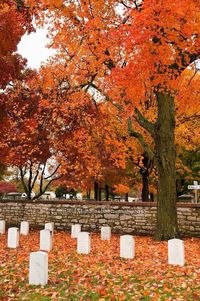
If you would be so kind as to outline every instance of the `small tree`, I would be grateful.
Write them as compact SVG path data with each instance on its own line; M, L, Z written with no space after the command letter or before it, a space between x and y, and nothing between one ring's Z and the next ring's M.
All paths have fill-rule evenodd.
M58 173L59 168L61 164L54 163L56 164L48 164L48 160L44 163L35 163L31 161L28 161L23 167L19 167L20 176L24 190L27 196L27 199L32 200L34 200L38 198L44 194L46 190L50 187L51 183L61 178L63 176L62 175ZM39 187L39 191L34 195L33 194L34 189L36 185L37 183Z
M64 195L68 193L68 189L65 187L67 186L61 185L57 187L55 191L56 197L58 198L62 198L63 196Z

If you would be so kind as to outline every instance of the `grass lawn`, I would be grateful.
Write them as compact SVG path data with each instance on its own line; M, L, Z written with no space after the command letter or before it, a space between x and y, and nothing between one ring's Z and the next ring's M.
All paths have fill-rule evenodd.
M136 251L136 258L132 260L119 259L119 235L113 235L111 241L101 241L99 234L92 234L92 249L90 255L81 255L76 253L76 240L71 238L69 233L59 232L55 233L54 238L54 248L49 254L49 281L48 285L44 287L38 286L30 286L28 283L28 273L29 253L33 251L38 251L39 243L39 231L35 231L30 233L28 237L20 237L20 247L15 250L6 248L6 235L0 235L0 301L16 300L35 301L47 301L52 300L57 301L102 300L125 300L146 301L169 300L200 301L200 239L196 238L189 239L185 239L185 251L186 263L184 267L170 266L167 263L167 242L155 242L149 237L135 237Z

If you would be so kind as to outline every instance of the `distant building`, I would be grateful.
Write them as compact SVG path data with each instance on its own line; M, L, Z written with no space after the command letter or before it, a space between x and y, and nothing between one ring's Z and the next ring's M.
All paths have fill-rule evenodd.
M47 200L51 200L56 198L56 196L55 192L51 191L46 191L41 197L42 199Z
M22 194L19 192L11 192L7 193L4 197L4 199L15 200L16 199L20 199Z

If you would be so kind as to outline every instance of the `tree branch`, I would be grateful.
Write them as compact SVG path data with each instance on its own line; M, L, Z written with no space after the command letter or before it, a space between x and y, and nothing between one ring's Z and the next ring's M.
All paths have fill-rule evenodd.
M40 162L38 165L37 171L34 178L31 186L31 190L33 190L34 186L38 176L40 167Z
M42 190L40 190L40 192L36 195L34 196L32 200L35 200L45 193L47 189L53 181L60 179L63 175L61 175L57 177L50 180Z
M135 118L136 120L139 124L141 126L150 133L150 134L154 139L154 134L155 136L154 131L155 131L154 128L154 123L151 122L146 119L136 107L135 110L136 117Z
M101 89L94 84L95 83L90 83L90 86L102 94L102 98L103 96L105 100L109 102L119 110L123 112L124 110L122 106L111 99L107 94L103 93L102 89Z
M19 168L20 172L20 175L23 187L26 194L28 195L28 189L24 180L24 177L26 173L26 168L24 173L22 167Z
M147 155L149 159L153 159L154 158L154 154L150 147L146 142L144 138L140 133L133 130L132 126L132 122L130 118L128 118L128 132L131 137L134 137L138 139L143 148Z
M32 168L33 164L31 160L30 159L29 172L28 187L28 197L29 199L31 195L31 191L32 189L31 190L32 184L31 186L32 180L32 175L33 177Z
M43 194L42 189L43 184L44 174L46 166L46 162L45 161L42 171L40 181L40 193Z
M52 177L57 171L61 165L60 163L51 174L52 175L50 175L46 177L43 178L46 180Z

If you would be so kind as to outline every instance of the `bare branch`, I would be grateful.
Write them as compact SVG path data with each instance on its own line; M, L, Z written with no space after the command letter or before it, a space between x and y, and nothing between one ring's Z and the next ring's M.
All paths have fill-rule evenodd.
M31 190L33 190L35 183L39 174L40 166L40 164L38 164L37 172L36 173L31 186Z
M46 177L43 178L46 180L52 177L57 171L61 165L60 163L51 174L52 175L50 175Z

